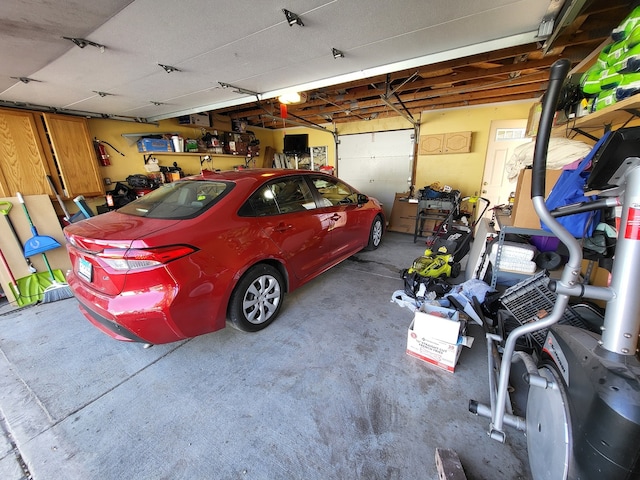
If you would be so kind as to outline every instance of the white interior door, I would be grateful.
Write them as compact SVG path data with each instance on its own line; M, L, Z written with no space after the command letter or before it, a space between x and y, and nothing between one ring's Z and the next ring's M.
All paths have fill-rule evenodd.
M385 214L389 219L395 197L395 193L408 191L413 159L415 137L413 129L339 136L338 155L338 176L365 194L375 197L382 202Z
M492 120L483 177L482 196L488 199L491 203L491 207L508 203L509 194L515 191L516 183L508 180L505 170L506 163L512 156L515 148L523 143L532 142L531 138L525 137L527 119L518 120ZM485 213L485 217L491 217L491 209Z

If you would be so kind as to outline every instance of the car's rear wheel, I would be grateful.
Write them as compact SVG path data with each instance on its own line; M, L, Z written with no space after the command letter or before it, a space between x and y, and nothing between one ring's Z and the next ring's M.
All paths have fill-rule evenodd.
M366 248L368 250L373 250L377 249L381 242L383 231L383 227L381 215L377 215L374 220L371 227L370 232L368 244Z
M249 269L237 285L230 299L229 312L229 319L234 327L240 330L250 332L258 331L266 327L275 320L280 310L284 297L284 282L281 273L275 268L266 264L259 264Z

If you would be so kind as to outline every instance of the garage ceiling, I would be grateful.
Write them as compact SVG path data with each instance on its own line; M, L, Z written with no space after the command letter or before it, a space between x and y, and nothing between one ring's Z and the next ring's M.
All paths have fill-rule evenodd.
M249 124L275 128L282 127L277 96L290 90L307 92L307 102L289 106L289 120L305 124L349 121L410 114L416 117L423 110L539 97L545 86L548 67L560 55L577 64L604 41L612 30L631 10L631 2L570 0L447 0L290 0L285 3L268 0L182 0L4 0L0 8L0 66L0 106L18 107L149 121L204 111L223 112L235 118L246 118ZM543 40L536 36L543 17L558 11L552 47L544 55ZM304 25L289 25L282 8L296 14ZM334 59L333 48L344 54ZM566 21L557 21L567 11Z

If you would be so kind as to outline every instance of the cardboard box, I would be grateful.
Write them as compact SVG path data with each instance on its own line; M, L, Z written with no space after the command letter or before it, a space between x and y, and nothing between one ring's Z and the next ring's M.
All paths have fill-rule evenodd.
M453 310L435 307L427 307L428 313L417 311L408 330L406 354L441 368L450 372L454 371L463 346L471 347L474 338L465 337L466 329L466 323L460 320L458 312Z
M178 123L181 125L192 125L206 127L211 127L211 122L210 117L208 113L198 113L196 114L186 115L178 117Z
M407 202L408 193L396 193L394 202L392 208L388 229L386 230L404 233L409 233L413 234L415 229L415 223L418 205L416 198L415 202Z
M146 138L142 138L137 142L138 152L174 152L171 140L161 139Z
M515 194L515 198L511 216L511 226L522 228L541 229L540 221L533 207L531 196L531 185L532 169L522 169L518 177ZM547 197L557 181L563 170L546 170L545 193L545 198Z

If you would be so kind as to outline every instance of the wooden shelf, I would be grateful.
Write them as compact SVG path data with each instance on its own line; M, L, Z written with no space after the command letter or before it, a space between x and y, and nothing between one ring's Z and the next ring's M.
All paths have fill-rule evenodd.
M208 156L215 157L238 158L247 158L241 155L225 154L220 154L205 152L177 152L155 151L150 151L148 152L139 152L145 156L161 155L190 156L197 156L201 157Z
M640 113L640 95L636 95L616 103L599 111L571 120L567 123L554 127L554 131L567 130L572 130L577 131L591 129L600 129L627 122Z

